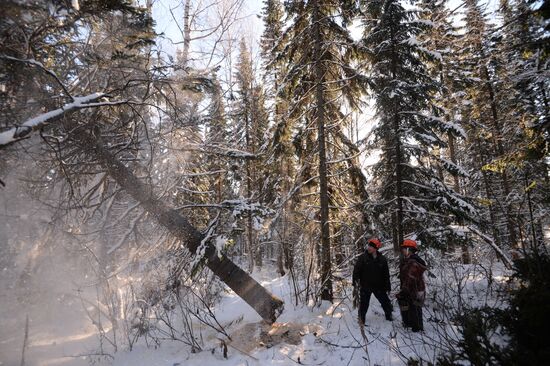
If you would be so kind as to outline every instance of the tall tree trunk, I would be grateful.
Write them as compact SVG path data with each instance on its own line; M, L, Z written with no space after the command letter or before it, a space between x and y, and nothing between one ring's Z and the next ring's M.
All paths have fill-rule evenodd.
M93 136L84 132L77 132L75 136L83 146L87 150L94 154L100 164L106 169L110 176L150 214L162 225L164 226L186 246L191 253L204 252L205 264L223 282L254 309L264 320L270 323L274 322L283 309L284 305L283 301L271 294L257 282L222 253L219 253L209 240L203 242L206 238L183 216L155 197L152 187L142 182L123 164L114 157L103 145L98 136Z
M550 128L548 125L548 120L550 117L550 111L548 99L547 94L547 90L544 81L540 81L538 84L544 108L542 115L544 117L542 125L547 127L544 127L547 133ZM537 73L543 73L543 68L546 63L543 59L544 56L541 47L537 51L538 58L537 63ZM545 80L542 77L541 80Z
M186 0L184 5L183 26L183 47L181 56L180 67L186 67L189 59L189 53L191 37L190 34L190 16L189 16L191 0Z
M288 199L284 202L283 213L283 239L282 244L284 263L286 269L292 272L294 268L294 243L290 237L293 231L289 230L290 224L293 221L289 220L290 204L290 199ZM292 164L290 160L285 158L284 160L286 169L286 177L290 177L292 168L291 165ZM290 184L289 179L285 178L283 182L283 190L285 194L289 194L290 188Z
M471 258L469 250L468 244L465 240L461 240L460 244L462 253L462 260L464 264L471 264ZM451 161L457 166L456 154L454 141L454 137L449 131L448 135L448 139L449 153ZM459 178L457 174L453 174L454 189L456 193L460 193L460 185ZM459 218L458 222L463 225L463 220Z
M397 210L396 217L397 241L394 245L394 250L399 251L400 246L403 241L403 220L402 183L401 148L399 118L398 113L394 113L394 124L396 159L395 174L396 172L396 188Z
M337 268L343 264L345 260L344 239L343 230L343 225L339 224L332 227L336 235L333 235L334 257Z
M470 143L469 144L473 152L473 158L476 165L477 163L477 169L481 174L485 196L489 201L488 205L490 224L493 238L495 243L498 248L502 248L502 242L497 217L493 203L496 199L491 187L491 180L487 172L483 168L487 163L485 159L490 154L482 148L485 145L475 128L469 132Z
M333 301L333 297L331 275L331 258L330 237L329 214L329 205L325 138L325 88L324 84L325 74L325 68L322 61L324 57L322 47L322 38L320 26L319 2L314 0L313 7L313 19L314 45L315 53L317 58L315 63L316 85L315 97L316 99L316 113L318 133L319 164L320 206L321 244L321 277L322 285L321 300Z
M252 102L250 117L251 127L254 132L250 140L250 147L248 151L255 155L257 151L256 147L258 143L256 135L260 125L259 107L254 87L252 87L251 104ZM256 196L260 201L262 198L262 184L259 180L257 174L257 166L256 161L252 162L248 159L250 170L250 176L248 180L250 184L249 189L249 199L252 199L252 185L256 188L257 192ZM253 232L252 240L255 265L261 269L263 263L262 262L263 252L259 237Z
M531 195L530 193L531 189L529 186L528 178L528 174L526 170L524 172L524 180L525 190L527 195L527 199L529 212L529 216L530 226L532 238L532 245L531 249L533 250L537 250L538 248L538 242L535 227L533 210L532 205Z
M490 221L493 238L497 246L500 248L502 244L495 211L492 201L496 201L491 190L490 181L487 171L482 169L486 163L484 159L485 153L482 148L483 143L475 130L470 133L472 138L471 145L474 152L474 160L477 165L478 169L481 173L482 178L483 182L483 187L485 190L485 194L487 198L490 202L488 207L489 211Z
M108 312L109 320L112 324L113 332L116 332L118 328L118 324L116 314L118 314L118 303L117 299L113 298L113 294L110 288L109 277L109 266L110 262L109 249L110 240L108 230L109 219L117 196L115 193L108 201L103 214L104 218L99 236L99 245L100 245L97 257L98 263L98 285L99 292L102 296L100 300L106 305L109 310ZM109 191L110 186L107 179L105 178L103 190L107 192Z
M249 260L249 272L252 273L254 268L255 251L254 250L253 235L252 214L250 211L247 216L247 245ZM247 199L251 200L252 189L251 162L247 159L245 163L246 165L246 179ZM245 110L245 131L246 147L249 151L251 147L250 138L250 118L251 114L249 110Z
M394 240L394 251L399 252L400 245L403 241L403 223L402 180L402 158L401 147L400 124L397 108L394 104L393 111L393 116L395 143L395 149L396 161L395 165L396 185L396 195L397 207L396 222L397 236ZM392 77L394 81L397 77L397 52L392 47ZM392 29L391 40L394 41L393 28Z
M496 100L492 84L487 68L483 66L481 71L484 78L485 78L487 89L490 99L490 104L492 116L493 128L493 139L496 152L499 158L504 157L504 149L502 145L502 135L499 124ZM513 221L511 215L512 207L508 204L505 205L506 210L505 215L510 238L512 245L517 245L517 238ZM510 188L505 167L501 173L502 185L506 199L508 199L510 192Z
M280 275L280 276L284 276L286 273L283 263L283 253L284 247L283 240L284 239L280 238L279 243L279 247L277 255L277 268Z
M499 229L498 228L498 224L494 210L493 204L491 201L489 204L489 211L492 230L494 239L499 249L502 245ZM490 200L494 200L493 195L490 188L489 178L486 171L482 171L482 176L487 198Z

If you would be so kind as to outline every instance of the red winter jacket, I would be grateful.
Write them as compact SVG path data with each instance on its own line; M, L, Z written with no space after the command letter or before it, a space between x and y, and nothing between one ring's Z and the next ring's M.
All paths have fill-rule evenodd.
M401 294L406 297L416 300L423 300L425 289L425 284L423 274L427 268L426 263L419 257L415 254L413 254L401 263L400 272Z

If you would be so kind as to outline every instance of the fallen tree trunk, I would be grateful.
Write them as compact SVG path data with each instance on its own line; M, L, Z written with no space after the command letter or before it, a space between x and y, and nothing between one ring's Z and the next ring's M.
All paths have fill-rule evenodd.
M184 243L191 253L203 256L206 260L206 265L223 282L254 309L266 322L273 323L283 310L284 305L283 301L273 295L222 253L218 253L210 241L201 233L183 216L155 197L152 187L142 182L123 164L105 148L100 139L85 132L77 132L74 137L83 144L86 149L92 149L95 156L100 164L106 169L109 174L122 188L141 204L144 209L153 216L156 220Z
M73 136L82 146L86 150L90 151L113 179L154 217L174 235L184 243L191 253L197 254L206 259L206 265L227 285L246 302L267 322L273 323L282 311L284 306L283 301L272 295L257 282L222 253L218 253L212 244L183 216L155 197L151 186L143 183L124 165L104 147L99 138L76 128ZM28 137L30 133L43 127L79 109L90 108L128 103L126 101L93 103L105 94L95 93L85 97L74 97L72 102L59 109L42 114L25 122L21 125L0 133L0 149Z
M151 186L143 183L123 164L103 146L99 136L95 136L76 128L72 136L81 144L83 148L93 154L116 182L137 201L142 205L144 209L154 217L174 235L184 243L191 253L197 254L206 259L206 265L226 284L239 296L244 300L266 321L270 323L274 322L283 309L284 302L270 293L222 253L218 253L207 237L202 234L183 216L155 197ZM0 54L0 58L27 64L41 69L54 78L72 101L60 108L41 114L7 130L0 133L0 149L4 148L30 136L31 132L39 130L51 123L64 117L79 109L130 103L128 101L96 102L106 95L102 93L95 93L80 97L71 96L66 87L56 74L34 59L24 60ZM194 83L208 84L205 76L197 75L188 79ZM0 186L4 184L0 179Z

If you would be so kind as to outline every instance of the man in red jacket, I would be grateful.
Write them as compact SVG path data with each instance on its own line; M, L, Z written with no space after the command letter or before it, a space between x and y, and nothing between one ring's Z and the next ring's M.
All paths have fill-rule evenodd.
M389 270L386 258L378 251L382 245L379 239L373 238L368 240L368 245L366 251L359 256L353 270L353 284L356 292L359 296L359 308L358 313L360 324L364 325L366 314L368 310L371 295L374 295L380 303L384 311L387 320L393 320L392 313L393 308L388 295L390 288Z
M404 258L400 266L400 275L401 290L398 296L398 302L400 306L402 318L404 326L412 328L413 332L423 331L422 306L425 299L425 284L423 274L427 268L426 264L416 253L418 249L417 244L414 240L406 239L401 246L402 252Z

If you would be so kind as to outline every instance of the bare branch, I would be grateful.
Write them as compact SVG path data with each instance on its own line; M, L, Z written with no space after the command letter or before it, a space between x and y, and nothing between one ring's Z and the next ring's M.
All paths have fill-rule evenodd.
M73 97L66 87L61 81L57 74L51 70L47 68L40 62L33 59L21 59L5 55L0 55L0 59L10 60L11 61L23 63L40 68L42 70L54 78L57 83L63 90L66 95L73 101L75 101Z

